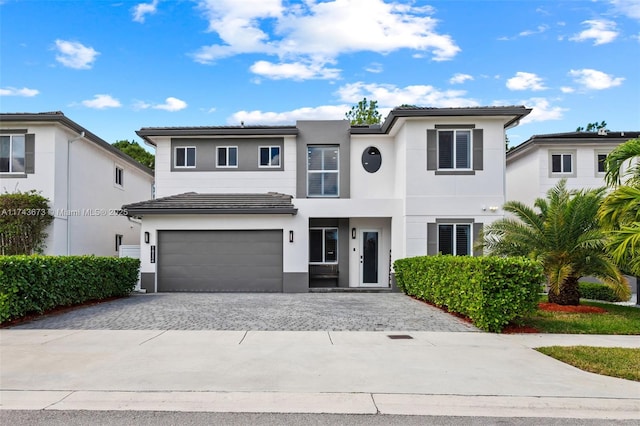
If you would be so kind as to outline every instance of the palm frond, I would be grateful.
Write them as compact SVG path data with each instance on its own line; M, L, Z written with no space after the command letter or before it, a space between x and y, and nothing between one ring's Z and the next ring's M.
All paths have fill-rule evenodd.
M630 169L631 175L629 171L623 173L623 167L626 162L630 162L631 159L640 157L640 138L631 139L620 145L607 155L605 162L605 168L606 172L605 179L608 185L614 187L620 185L624 176L632 176L640 177L640 169L632 167Z

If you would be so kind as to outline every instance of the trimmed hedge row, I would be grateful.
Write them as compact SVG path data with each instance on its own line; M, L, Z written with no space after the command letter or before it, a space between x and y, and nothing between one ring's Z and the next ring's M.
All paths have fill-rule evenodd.
M87 256L0 256L0 322L24 316L30 313L41 313L60 306L68 306L94 300L127 295L133 290L137 281L140 264L139 259Z
M579 288L580 298L604 301L613 302L619 302L623 301L615 293L611 288L603 284L587 282L579 282Z
M504 258L500 257L478 257L439 255L400 259L394 262L395 275L398 287L407 294L464 315L471 319L477 327L486 331L499 332L511 321L533 312L536 308L545 278L541 264L528 259L517 257Z

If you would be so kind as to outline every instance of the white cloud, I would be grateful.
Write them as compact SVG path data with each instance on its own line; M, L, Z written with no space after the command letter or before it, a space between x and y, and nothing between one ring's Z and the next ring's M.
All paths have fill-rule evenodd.
M560 89L562 93L571 93L575 92L575 89L571 87L565 86L564 86L560 88Z
M579 42L594 39L594 45L599 45L612 42L618 35L618 31L615 31L616 23L612 21L601 19L603 20L590 20L584 21L581 23L590 27L570 38L570 40Z
M558 106L552 106L546 98L535 97L527 100L520 101L520 103L532 109L532 112L521 120L521 124L554 120L559 120L563 118L563 113L569 110Z
M56 56L56 60L65 66L76 69L90 69L99 54L94 48L85 46L78 42L67 41L58 39L55 42L58 53Z
M141 101L136 101L133 105L134 110L150 109L148 108L163 110L172 112L179 111L186 108L188 106L186 102L177 98L173 97L166 98L164 103L160 104L152 104L147 102Z
M251 72L260 76L276 80L281 79L306 80L311 79L334 79L339 77L340 69L334 68L328 68L321 63L309 63L297 62L276 64L262 60L254 63L250 68Z
M581 85L586 89L601 90L621 85L624 80L622 77L614 77L601 71L590 69L583 69L579 70L570 70L568 74L574 78L575 82Z
M24 87L20 89L13 87L8 87L4 88L0 88L0 96L11 96L30 97L37 96L40 92L36 89L31 89Z
M507 80L506 87L511 90L530 90L534 91L545 90L546 88L543 83L542 78L538 76L534 73L522 72L517 72L515 76Z
M365 71L372 73L381 73L383 70L384 69L382 64L377 62L372 62L372 63L365 67Z
M121 107L121 104L119 100L114 98L110 95L104 94L98 94L94 96L94 99L89 100L85 100L81 102L84 106L89 108L98 109L114 108Z
M477 106L478 102L473 99L464 97L467 92L462 90L440 90L429 85L413 85L400 88L390 84L382 84L357 82L355 83L347 84L339 88L337 93L341 101L351 104L355 104L364 97L378 101L378 105L382 107L391 108L404 104L416 105L432 107L456 107Z
M542 24L544 25L540 25L534 30L526 30L519 33L518 35L522 37L538 34L542 33L548 30L550 26Z
M456 73L450 78L449 83L452 84L461 84L468 80L474 80L474 77L468 74L458 73Z
M306 67L299 67L300 74L293 73L290 78L304 79L310 67L321 68L327 63L333 63L339 55L353 52L366 51L384 54L401 49L410 49L419 53L431 52L434 62L452 59L460 50L450 36L436 32L437 20L428 15L434 11L431 7L417 7L407 4L386 3L382 0L341 0L318 2L311 0L284 7L281 0L200 0L199 4L209 22L209 30L216 33L223 42L202 47L193 54L194 60L201 63L210 63L222 58L245 53L256 53L278 56L282 65L305 63ZM317 78L317 74L311 73L312 78ZM288 71L279 75L290 75Z
M610 2L614 7L616 11L634 19L640 20L640 3L636 0L610 0Z
M294 124L296 120L334 120L345 119L345 114L352 106L346 105L330 105L314 107L305 107L283 112L264 112L259 110L247 111L239 111L235 113L227 119L227 123L231 125L238 125L243 122L247 125L279 125Z
M133 20L136 22L144 23L147 14L155 14L157 10L158 0L154 0L150 3L140 3L133 7L132 10L133 16Z

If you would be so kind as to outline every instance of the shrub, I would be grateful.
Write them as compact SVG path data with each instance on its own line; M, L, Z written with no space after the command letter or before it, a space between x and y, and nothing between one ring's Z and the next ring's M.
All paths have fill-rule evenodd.
M579 288L580 298L604 301L615 302L619 302L623 301L611 288L605 285L597 283L587 282L579 282Z
M87 256L0 256L0 322L24 316L30 313L41 313L59 306L68 306L94 300L127 295L132 291L137 281L140 263L139 259Z
M525 316L535 311L544 279L542 265L529 259L518 257L471 257L440 255L399 259L394 264L397 286L407 294L464 315L471 319L475 326L486 331L499 332L511 321Z
M11 255L40 253L44 248L44 242L47 236L45 230L54 219L49 210L48 199L33 191L0 194L0 255Z

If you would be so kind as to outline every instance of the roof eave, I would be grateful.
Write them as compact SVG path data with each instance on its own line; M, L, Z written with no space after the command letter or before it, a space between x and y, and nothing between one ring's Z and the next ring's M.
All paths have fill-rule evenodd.
M283 214L296 215L298 210L297 208L270 208L248 209L216 209L182 208L127 208L127 206L123 206L123 209L127 211L128 216L162 215L187 214L213 214L217 215L230 214L258 214L262 215L269 214Z

